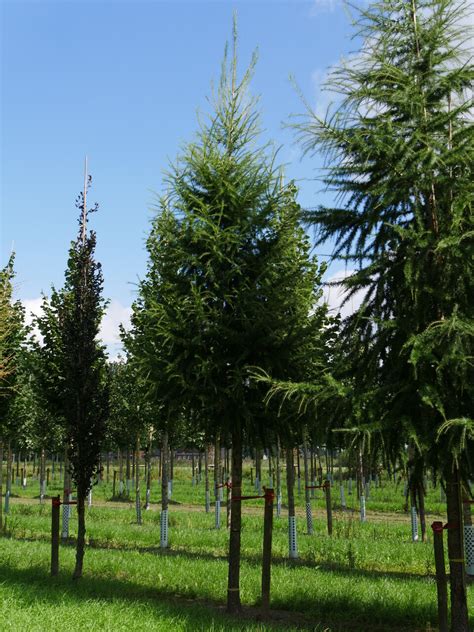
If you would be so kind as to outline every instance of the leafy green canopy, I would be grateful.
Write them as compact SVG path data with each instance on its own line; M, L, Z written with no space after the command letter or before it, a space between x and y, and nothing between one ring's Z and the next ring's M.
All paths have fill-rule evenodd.
M101 267L94 259L96 237L94 232L86 233L84 225L86 218L82 215L78 237L70 247L64 287L59 291L53 289L50 301L43 299L43 315L36 320L44 342L38 349L37 367L38 395L44 402L54 420L63 427L63 434L70 464L72 476L81 494L86 494L99 465L101 446L104 440L108 410L108 390L104 348L97 341L101 321L105 307L102 291L103 281ZM82 194L75 203L78 208L82 209L83 199Z

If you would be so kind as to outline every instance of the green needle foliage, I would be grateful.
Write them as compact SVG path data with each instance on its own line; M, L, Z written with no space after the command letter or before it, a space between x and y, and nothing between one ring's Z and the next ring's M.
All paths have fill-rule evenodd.
M306 152L324 152L327 166L324 183L338 194L339 207L322 207L306 216L317 227L319 244L330 238L335 244L334 255L352 263L356 270L343 282L349 297L360 291L365 296L362 306L344 323L349 381L366 419L377 420L392 436L395 427L402 442L415 432L432 463L440 469L448 485L448 518L461 525L460 478L472 475L472 413L474 409L473 334L474 285L473 256L473 196L474 134L471 93L474 69L465 46L472 36L465 24L466 6L447 0L385 0L360 11L358 27L364 43L358 56L334 71L328 85L342 97L339 106L322 119L311 111L298 128ZM451 561L452 630L468 630L466 596L462 562ZM462 560L462 534L460 529L448 532L450 559Z
M266 409L263 400L266 390L250 376L256 368L282 379L296 378L313 354L307 354L308 346L317 347L319 333L325 322L326 308L312 309L319 297L320 269L308 255L309 243L299 223L300 210L295 200L296 190L292 182L284 187L267 148L256 146L259 130L255 99L249 97L247 89L254 69L255 57L241 80L237 78L236 34L234 28L234 49L231 59L225 54L220 82L209 119L201 124L196 141L189 143L168 178L169 192L162 199L148 239L149 265L133 314L132 351L151 390L167 412L179 405L192 412L198 425L195 430L231 443L233 495L240 496L242 473L242 453L244 441L273 440L287 422ZM228 609L233 612L240 608L239 580L241 515L240 501L232 504L229 563Z

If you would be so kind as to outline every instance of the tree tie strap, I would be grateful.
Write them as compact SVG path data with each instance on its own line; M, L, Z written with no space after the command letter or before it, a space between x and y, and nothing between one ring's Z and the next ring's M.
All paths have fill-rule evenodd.
M434 533L440 533L444 530L457 530L459 527L459 523L455 522L447 523L445 525L440 521L434 521L431 526Z

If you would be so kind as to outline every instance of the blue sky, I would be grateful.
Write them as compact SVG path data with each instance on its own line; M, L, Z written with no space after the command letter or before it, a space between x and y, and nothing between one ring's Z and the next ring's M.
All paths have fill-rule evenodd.
M298 180L301 204L313 207L322 201L321 186L315 179L320 162L316 158L301 160L301 150L295 145L293 132L281 126L292 113L300 113L304 108L288 77L293 73L310 104L323 106L328 98L319 96L319 87L327 69L355 48L348 13L337 0L287 1L120 1L2 1L1 8L2 69L1 98L1 265L5 263L13 242L16 253L17 295L32 306L51 284L62 285L69 241L76 236L77 214L73 201L82 187L84 155L88 158L94 184L88 199L100 203L100 211L91 222L98 235L97 257L103 264L106 296L112 300L111 329L133 300L136 280L145 270L144 242L157 192L161 190L163 171L197 129L196 112L206 110L211 81L218 79L224 44L231 37L232 11L237 10L240 66L244 70L255 47L260 51L251 92L261 95L262 141L274 139L289 177Z

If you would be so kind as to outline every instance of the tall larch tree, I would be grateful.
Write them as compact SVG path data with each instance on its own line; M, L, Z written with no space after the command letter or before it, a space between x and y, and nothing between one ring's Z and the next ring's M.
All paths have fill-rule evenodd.
M355 271L341 283L351 293L362 292L363 304L343 325L353 375L351 382L356 398L387 433L416 438L424 450L423 458L440 471L447 490L448 538L451 591L451 631L469 632L463 548L461 485L472 475L474 388L473 356L474 274L473 265L474 131L471 100L474 69L467 49L472 37L466 18L466 6L452 0L383 0L361 10L356 27L364 42L358 55L333 71L327 84L341 99L323 119L311 110L297 127L306 152L326 155L325 184L338 194L336 207L321 207L306 216L317 230L319 244L329 239L335 244L334 257L350 262Z
M302 362L295 351L302 339L324 322L324 308L310 323L309 312L315 306L319 276L318 264L308 257L309 245L299 224L300 210L295 200L296 190L293 183L283 185L271 150L258 147L259 126L255 100L249 96L248 89L256 58L240 80L237 75L235 24L232 56L225 55L221 77L209 119L202 122L196 141L188 144L168 178L167 195L163 197L148 240L149 265L134 312L135 358L141 358L143 377L153 384L163 385L159 392L166 402L180 402L189 411L193 411L198 433L232 447L232 505L230 529L227 607L230 612L240 611L241 486L243 446L247 442L275 440L280 419L266 408L264 402L265 388L251 377L256 366L269 374L289 377L294 369L290 363Z

